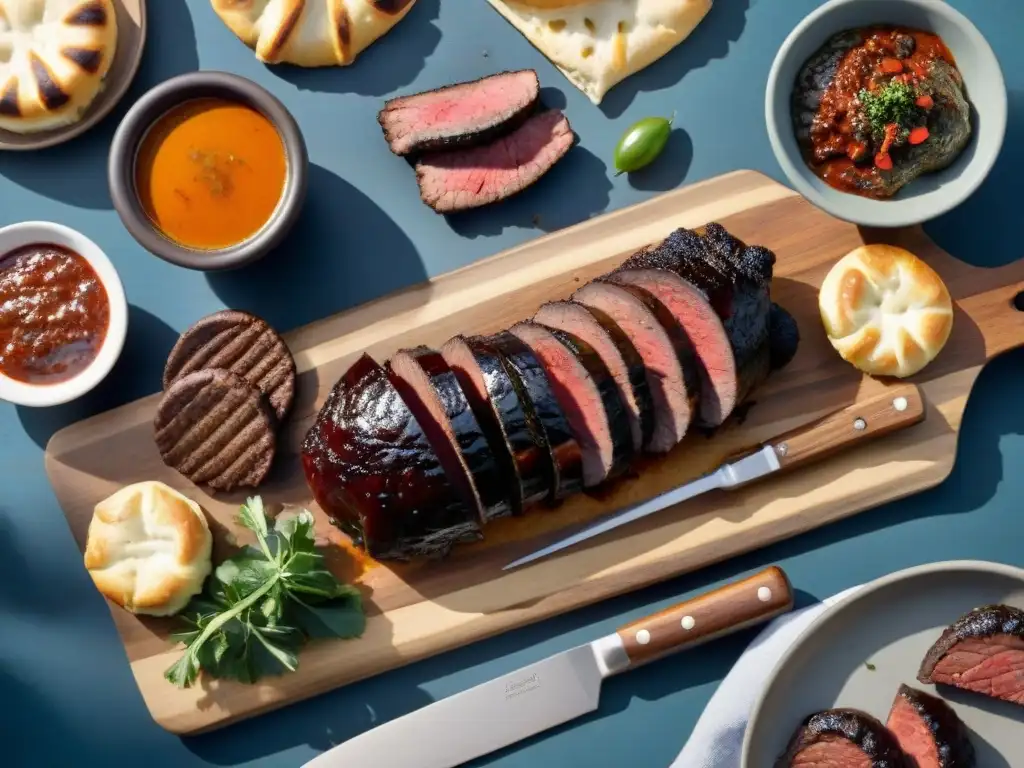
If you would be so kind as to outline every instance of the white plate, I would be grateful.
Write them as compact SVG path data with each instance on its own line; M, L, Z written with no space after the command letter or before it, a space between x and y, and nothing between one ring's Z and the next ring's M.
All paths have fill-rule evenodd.
M970 730L979 768L1018 768L1024 765L1024 708L978 695L920 684L915 678L924 655L946 627L962 615L985 604L998 603L1024 608L1024 570L1006 565L975 561L952 561L913 568L881 578L828 609L805 632L780 661L755 704L743 746L742 768L771 768L806 716L832 707L851 707L869 712L884 723L901 683L938 695L950 704Z

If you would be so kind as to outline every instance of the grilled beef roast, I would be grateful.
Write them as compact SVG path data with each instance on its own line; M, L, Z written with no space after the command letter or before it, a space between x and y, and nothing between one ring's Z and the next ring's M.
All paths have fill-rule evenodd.
M527 410L527 414L543 437L549 456L551 478L549 502L556 502L583 489L583 453L558 402L549 379L540 361L528 345L512 334L506 331L487 338L486 342L499 352Z
M486 145L425 155L415 164L421 199L438 213L449 213L474 208L508 198L534 183L557 163L574 144L575 137L566 117L559 110L549 110L533 115L512 132Z
M946 629L926 655L918 675L918 681L928 684L943 684L1019 704L1024 704L1024 611L1007 605L991 605L978 608L963 616Z
M399 351L390 360L391 369L401 380L394 384L431 439L443 465L467 502L477 504L484 522L503 516L512 511L509 497L512 478L503 474L489 442L474 414L456 376L440 353L422 346L414 349Z
M654 408L654 429L645 447L647 451L659 453L668 451L682 439L689 426L697 395L693 385L692 364L684 369L684 361L692 360L692 350L675 322L654 299L644 292L598 279L582 287L572 295L574 300L611 318L632 340L643 361Z
M445 343L441 352L457 377L479 423L486 435L496 457L513 481L510 491L513 511L518 514L526 506L547 496L551 490L551 459L539 426L528 413L532 406L524 401L523 386L515 384L500 354L482 339L457 336Z
M401 156L430 151L461 148L486 144L515 129L534 111L539 102L540 87L537 74L533 69L500 73L472 81L388 100L377 117L392 152Z
M974 748L969 740L966 727L953 710L941 699L905 685L901 685L887 721L887 726L906 755L917 762L911 763L917 768L975 768L976 764Z
M333 388L303 443L302 464L308 485L321 509L373 556L382 559L445 555L454 543L481 539L479 515L455 491L420 423L397 392L384 369L365 353L350 367Z
M916 768L900 748L894 736L873 716L855 709L831 709L807 717L792 738L786 751L776 762L775 768Z
M625 261L618 271L641 269L660 269L676 273L702 292L722 323L730 344L732 359L720 346L718 333L707 335L715 325L709 313L687 309L680 300L672 306L683 314L678 318L691 336L707 387L702 388L698 423L712 427L720 425L749 393L766 378L771 368L769 323L770 307L769 288L775 257L771 251L759 246L750 247L733 237L716 222L706 226L703 235L681 227L660 243L641 250ZM681 299L685 296L677 291L674 298Z
M654 428L654 407L643 360L629 336L605 313L573 301L559 301L542 305L534 317L534 321L547 327L564 331L580 339L595 350L612 376L627 410L634 451L639 452L650 439Z
M595 352L577 337L530 322L523 322L511 327L510 332L531 348L547 374L557 401L582 452L584 487L594 487L624 470L633 450L625 407L610 374Z

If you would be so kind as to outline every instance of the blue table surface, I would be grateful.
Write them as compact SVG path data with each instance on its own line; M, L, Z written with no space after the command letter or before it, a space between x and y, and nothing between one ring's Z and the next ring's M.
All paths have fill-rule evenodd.
M307 71L263 66L219 21L207 0L150 0L150 34L141 70L128 96L110 118L77 140L45 152L0 154L0 224L46 218L78 228L104 247L121 273L131 307L128 342L114 375L79 403L41 411L0 404L0 718L5 766L297 766L332 744L428 703L615 629L619 624L775 562L787 570L804 603L904 567L943 559L980 558L1024 565L1022 512L1024 443L1024 409L1018 401L1024 353L1009 353L985 368L968 403L955 470L941 487L732 561L443 655L209 734L181 739L155 725L142 702L106 605L93 588L43 470L43 449L53 431L90 415L158 390L163 361L177 334L202 315L226 306L257 311L285 331L573 223L730 170L750 167L782 180L763 126L763 93L768 70L781 41L817 0L720 0L691 38L646 71L618 86L595 108L483 0L420 0L407 18L349 69ZM123 229L109 199L104 168L112 132L132 100L163 79L197 69L231 70L267 86L294 112L307 138L312 165L308 203L294 233L280 250L254 268L208 276L169 265L146 253ZM537 68L547 102L564 107L581 140L579 146L534 188L506 203L450 222L420 204L411 170L388 152L374 116L386 97L521 67ZM476 762L482 766L666 766L675 758L717 685L753 635L747 632L607 682L598 712ZM975 265L995 266L1016 259L1013 176L1024 164L1024 52L1019 44L1024 8L1013 0L954 0L987 37L1001 60L1010 94L1010 124L1002 157L986 184L959 209L926 227L950 253ZM638 117L674 112L678 129L657 165L632 178L614 177L608 166L619 134Z

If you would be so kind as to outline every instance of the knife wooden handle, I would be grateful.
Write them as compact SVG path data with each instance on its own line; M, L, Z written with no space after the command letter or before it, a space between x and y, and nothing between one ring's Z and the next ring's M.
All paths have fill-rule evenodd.
M793 608L794 598L788 578L780 568L773 566L753 576L710 592L619 628L617 634L623 645L632 667L771 619L788 612Z
M833 413L814 423L797 429L773 439L768 443L774 450L782 469L793 468L828 456L838 451L917 423L925 418L923 399L917 386L910 383L888 387L884 392Z

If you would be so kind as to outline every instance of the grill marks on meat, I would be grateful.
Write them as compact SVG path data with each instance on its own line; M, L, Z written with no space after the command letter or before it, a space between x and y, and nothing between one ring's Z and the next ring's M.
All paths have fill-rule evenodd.
M775 763L776 768L916 768L901 750L894 736L873 716L855 709L832 709L814 714L805 719L792 738L785 752Z
M377 116L392 153L402 156L429 151L456 149L487 144L521 125L539 104L540 87L537 74L533 69L499 73L476 80L389 100Z
M350 367L333 388L303 444L302 461L306 479L319 506L374 557L384 559L442 556L456 543L481 539L479 515L456 492L422 427L382 367L365 353Z
M613 378L626 409L634 451L639 452L650 439L654 428L654 406L642 358L628 335L606 314L573 301L563 301L544 304L533 317L535 322L573 335L594 349Z
M511 479L509 490L513 511L518 515L525 506L548 496L551 490L551 458L536 420L528 415L528 405L524 403L521 383L517 386L499 353L482 339L457 336L444 343L442 354L456 376L469 403L505 475Z
M975 751L968 738L966 727L950 706L940 699L905 685L901 685L887 721L887 727L896 738L903 751L912 759L911 764L918 768L975 768Z
M548 110L532 116L512 132L486 145L460 150L426 155L416 163L416 174L422 200L438 213L450 213L477 207L510 197L534 183L557 163L574 144L575 137L566 117L559 110Z
M989 605L973 610L959 619L946 629L925 657L918 675L919 682L947 685L1018 704L1024 704L1024 611L1007 605Z

